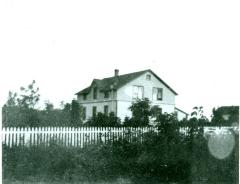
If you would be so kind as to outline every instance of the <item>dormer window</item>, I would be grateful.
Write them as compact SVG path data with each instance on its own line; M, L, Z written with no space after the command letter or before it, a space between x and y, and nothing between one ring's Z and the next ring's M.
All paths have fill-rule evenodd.
M97 99L97 87L94 87L93 90L93 99Z
M151 75L149 74L146 75L146 80L150 81L151 79Z
M87 98L87 94L83 94L83 100L86 100Z

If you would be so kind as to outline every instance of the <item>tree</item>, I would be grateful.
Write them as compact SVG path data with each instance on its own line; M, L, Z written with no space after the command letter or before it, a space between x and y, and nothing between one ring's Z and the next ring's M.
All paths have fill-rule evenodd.
M82 124L81 117L81 109L80 105L76 100L72 100L70 112L71 121L71 125L75 126L79 126L77 125Z
M20 90L21 90L20 94L14 93L10 91L9 94L8 99L2 110L3 118L3 125L6 126L22 127L29 126L31 127L36 126L78 126L82 124L81 117L81 107L78 102L74 100L70 103L65 104L62 100L61 105L62 109L54 109L53 104L48 101L45 102L45 110L40 110L36 108L36 107L40 99L39 88L35 86L36 84L35 80L30 84L26 87L21 87Z
M10 91L9 90L8 99L6 103L6 106L9 107L11 107L16 106L17 100L17 93L14 93Z
M34 79L32 82L32 83L27 86L27 88L25 87L21 87L20 89L22 92L22 94L17 98L18 106L29 109L34 109L36 104L38 103L40 99L39 88L37 87L35 87L35 83L36 83Z
M213 112L212 118L211 122L215 125L224 125L231 126L233 123L238 124L239 122L239 106L224 106L217 108L213 108L212 112Z
M109 115L104 114L100 112L98 114L87 121L86 124L88 126L106 127L113 127L120 126L121 124L121 122L119 118L115 116L114 112L110 112Z
M159 118L162 114L162 110L159 106L155 105L151 107L150 112L151 118L152 118L156 119L153 121L156 121L158 117Z
M40 99L39 88L34 86L36 83L34 79L31 84L30 84L26 87L21 87L20 89L22 93L17 99L18 105L20 108L20 112L24 121L26 125L31 127L34 126L39 126L40 120L38 116L38 111L35 107L39 101Z
M197 106L193 108L193 112L191 113L191 117L189 122L192 123L194 123L202 126L207 125L209 124L209 120L208 119L204 114L203 107L201 106L197 107Z
M191 117L194 118L198 119L203 117L203 107L201 106L197 107L196 105L193 109L193 112L191 113Z
M121 125L121 121L120 118L119 118L116 116L115 116L114 112L110 112L108 116L108 126L114 126L112 127L116 126L120 126Z
M35 126L39 124L38 111L35 107L39 100L40 96L39 92L39 88L35 87L35 81L33 80L31 84L30 84L26 87L22 87L20 88L21 92L21 94L14 93L10 91L9 94L8 99L6 103L3 108L3 125L6 126Z
M2 109L2 120L3 126L13 125L14 124L18 123L19 117L19 109L16 105L17 101L17 93L12 93L14 92L9 91L8 98L7 102L5 104Z
M45 104L45 110L48 112L52 111L54 109L54 105L48 101L46 101Z
M136 100L138 101L133 102L131 106L129 108L132 112L132 118L133 126L145 126L149 125L149 118L151 114L150 109L150 103L149 99L146 98L142 100L138 99Z
M162 116L162 109L158 106L157 105L151 106L151 105L150 101L146 98L142 100L138 99L137 101L133 102L131 106L129 108L132 112L132 116L131 118L127 117L125 117L124 122L123 121L124 126L147 126L151 122L159 123L160 122L162 117L166 117L164 116Z

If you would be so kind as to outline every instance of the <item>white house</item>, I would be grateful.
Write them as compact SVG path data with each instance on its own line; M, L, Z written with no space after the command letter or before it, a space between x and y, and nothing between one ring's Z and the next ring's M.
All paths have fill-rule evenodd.
M151 70L146 70L123 75L119 75L119 70L115 69L115 75L112 77L101 79L94 79L91 84L91 85L77 93L76 93L78 101L83 107L83 119L86 120L100 112L107 114L111 111L123 121L126 116L131 117L131 112L129 108L133 101L138 98L140 99L147 98L151 101L152 105L157 105L161 108L163 113L165 112L170 113L177 113L179 119L187 118L187 113L186 113L175 107L175 96L178 94L158 76Z

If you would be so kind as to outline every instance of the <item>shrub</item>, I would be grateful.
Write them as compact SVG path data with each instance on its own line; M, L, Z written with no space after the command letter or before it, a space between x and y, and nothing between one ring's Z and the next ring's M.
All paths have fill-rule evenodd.
M208 148L208 141L203 135L203 130L192 123L186 136L178 132L179 127L174 120L170 118L163 123L160 122L158 131L151 131L144 134L140 137L136 139L130 139L126 136L113 141L111 140L105 144L101 143L94 144L84 148L72 147L64 147L59 145L54 141L47 147L42 145L29 147L9 147L3 146L3 164L4 178L11 178L26 181L32 177L41 180L44 178L49 181L55 181L74 182L87 181L91 182L98 181L112 181L118 178L127 178L136 183L182 182L183 183L191 183L197 181L205 181L209 183L223 182L228 183L236 183L238 179L238 135L235 133L235 146L231 154L225 159L217 159L210 154Z
M119 118L116 116L115 116L114 112L110 112L109 115L104 114L100 112L96 115L98 116L95 116L88 120L85 125L87 126L104 127L116 127L121 126L121 122Z

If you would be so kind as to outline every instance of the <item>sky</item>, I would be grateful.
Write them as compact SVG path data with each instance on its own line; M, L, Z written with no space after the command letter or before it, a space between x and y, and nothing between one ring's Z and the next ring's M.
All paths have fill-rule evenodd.
M94 78L113 77L114 69L118 69L123 74L148 69L152 70L179 94L176 98L176 106L190 114L194 106L204 106L205 115L210 116L212 108L225 105L240 105L239 73L240 49L240 2L236 0L203 0L199 1L185 0L156 1L152 0L123 0L119 1L107 0L96 1L92 0L85 1L77 0L20 0L1 0L0 5L0 103L1 107L6 101L8 96L8 91L18 92L20 87L29 85L32 80L36 80L36 85L40 88L41 104L48 100L58 107L61 101L69 102L74 98L74 94L89 85Z

